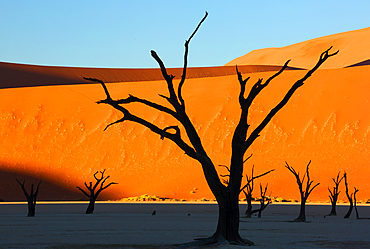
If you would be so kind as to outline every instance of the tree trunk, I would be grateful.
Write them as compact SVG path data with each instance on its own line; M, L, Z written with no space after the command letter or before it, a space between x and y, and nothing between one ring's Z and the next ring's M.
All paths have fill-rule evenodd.
M238 187L224 186L219 180L217 173L213 167L211 167L212 162L209 160L207 160L202 163L202 165L207 182L218 203L219 213L218 223L216 231L210 238L205 239L201 242L195 245L205 245L225 241L225 240L232 244L244 244L253 245L253 242L241 238L239 234L239 221L240 217L239 208L239 204L240 184Z
M345 218L349 218L352 212L353 208L353 202L350 198L349 202L350 200L350 205L349 209L347 213L344 217Z
M331 206L332 206L331 211L328 216L337 216L336 209L336 201L332 201Z
M247 197L247 209L245 213L246 214L246 218L251 218L252 214L252 200L251 196L247 196L249 195L245 196Z
M96 198L92 197L91 196L90 200L87 210L86 209L86 214L92 214L94 210L94 203L95 205Z
M251 241L241 238L239 234L239 202L238 198L230 198L230 194L226 194L223 201L218 201L219 212L219 216L218 223L216 231L211 238L213 242L218 241L216 242L227 241L231 244L235 244L254 245Z
M36 203L33 202L33 199L32 201L28 201L28 217L34 217L35 215L35 209Z
M301 202L300 211L299 216L293 221L300 222L304 222L306 221L305 208L305 204L306 200L304 199L302 199Z
M263 209L262 208L258 210L258 218L261 218L262 211Z

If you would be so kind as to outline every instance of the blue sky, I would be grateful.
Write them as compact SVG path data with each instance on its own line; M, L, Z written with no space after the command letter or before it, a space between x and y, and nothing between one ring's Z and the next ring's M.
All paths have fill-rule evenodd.
M255 49L285 46L318 37L346 31L370 27L370 1L365 0L337 1L314 0L276 1L204 1L200 0L194 1L131 0L121 1L106 0L102 1L63 0L0 0L0 61L42 65L93 67L118 68L157 68L157 63L150 57L150 50L155 50L163 60L167 67L181 67L183 63L184 42L190 35L207 10L209 16L190 44L189 66L220 66Z

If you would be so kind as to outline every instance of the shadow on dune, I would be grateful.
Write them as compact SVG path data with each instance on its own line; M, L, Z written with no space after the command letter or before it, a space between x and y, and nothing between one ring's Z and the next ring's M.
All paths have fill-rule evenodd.
M25 197L18 183L16 182L15 178L22 182L24 179L27 192L31 188L31 184L34 183L36 186L40 180L42 181L37 199L39 201L67 201L88 200L75 186L67 186L63 183L59 182L54 182L46 177L40 176L34 176L27 174L0 169L0 199L3 201L25 201ZM107 191L106 193L102 192L99 196L99 200L105 200L116 199L113 194ZM83 181L80 186L83 187Z
M352 65L346 66L345 68L351 67L362 66L370 65L370 59L364 61L357 63L356 63Z
M66 67L44 66L30 65L11 63L0 62L0 73L3 77L0 83L0 89L26 87L60 85L87 84L91 84L91 82L84 80L83 76L97 78L107 83L122 82L130 82L147 81L164 80L160 68L150 69L129 69L99 68ZM217 67L198 67L188 68L187 74L187 78L198 78L223 76L236 74L235 66L219 66ZM281 70L281 66L261 65L241 65L237 67L241 73L247 73L273 71ZM182 68L168 68L168 73L173 75L178 79L182 76ZM300 70L300 68L289 67L285 70Z

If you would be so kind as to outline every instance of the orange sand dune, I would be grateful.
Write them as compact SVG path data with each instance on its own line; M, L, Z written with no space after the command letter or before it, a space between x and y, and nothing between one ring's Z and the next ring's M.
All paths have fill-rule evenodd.
M339 49L340 53L326 62L321 67L320 69L341 68L355 64L370 59L370 50L368 49L370 45L370 28L366 28L358 30L335 34L318 38L279 48L268 48L255 50L233 60L226 64L226 66L236 65L283 65L288 59L292 59L289 65L295 67L306 68L310 68L318 59L317 55L329 48L331 46L333 46L333 51Z
M120 183L107 189L101 199L115 199L146 194L178 198L212 198L199 164L187 156L169 140L163 140L148 130L134 123L126 122L111 127L106 131L102 131L106 125L122 116L107 105L96 105L96 101L105 98L103 88L97 84L66 85L52 86L53 82L64 82L64 78L75 79L86 77L109 78L108 70L64 68L63 79L53 68L43 67L44 72L39 72L39 87L0 89L0 158L1 166L0 179L18 177L22 179L42 179L46 184L40 189L40 199L51 199L50 194L55 192L55 199L76 199L76 185L82 186L84 181L91 181L93 172L106 168L111 180ZM298 199L298 191L294 177L284 166L285 161L302 173L308 161L312 159L311 174L313 180L322 184L313 191L311 200L328 200L327 187L332 185L332 179L339 170L348 172L350 188L359 188L358 199L370 198L370 188L368 178L370 171L370 133L370 84L370 66L355 67L317 71L295 95L288 104L272 121L247 153L253 155L246 165L246 173L254 163L257 174L273 168L274 172L256 182L268 183L273 196ZM231 137L237 122L240 110L238 103L239 84L235 75L187 79L183 89L183 94L186 101L188 113L200 134L206 150L216 165L229 163ZM307 71L301 70L291 70L283 73L257 98L250 116L251 128L255 127L275 103L280 100L291 85ZM163 105L168 105L158 94L167 94L166 83L162 80L107 84L114 98L124 98L131 94L157 102ZM138 104L130 104L131 111L162 127L177 124L169 117ZM0 180L0 199L23 199L20 187L8 180ZM27 85L26 77L16 70L3 70L2 79L12 78L17 71L19 79L24 79L18 86ZM248 74L251 82L271 76L274 72L257 72ZM345 199L342 185L340 199ZM201 75L208 74L205 68ZM226 173L220 168L219 173Z

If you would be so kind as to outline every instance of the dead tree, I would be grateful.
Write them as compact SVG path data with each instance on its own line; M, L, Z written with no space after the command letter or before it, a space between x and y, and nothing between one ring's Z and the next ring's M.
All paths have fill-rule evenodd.
M259 200L260 204L260 208L256 210L258 213L258 218L261 218L262 211L264 211L267 206L272 202L270 197L266 196L266 194L268 186L268 184L267 183L263 191L263 188L261 182L260 184L260 190L261 196Z
M349 218L352 212L353 208L353 198L352 200L354 193L349 194L348 184L347 179L347 174L345 171L344 176L346 191L346 195L350 204L349 209L345 216L343 217L345 218ZM356 187L355 189L355 194L356 192Z
M96 182L93 187L92 182L90 182L88 186L86 182L84 184L87 189L89 193L77 186L77 188L89 198L89 203L88 207L86 211L86 214L92 214L94 210L95 202L96 201L99 194L113 184L117 184L119 183L112 182L105 186L103 186L106 181L110 176L108 176L104 177L105 169L102 171L100 171L100 177L97 177L99 171L94 172L94 177L96 181Z
M357 205L356 194L359 190L354 187L354 191L353 196L354 206L356 215L356 219L360 219L359 214L357 209Z
M337 177L332 179L335 185L332 191L328 186L329 193L330 193L329 197L331 202L332 209L331 207L331 212L327 215L325 216L335 216L337 215L336 208L336 204L338 199L339 193L340 195L339 186L340 182L343 180L344 176L340 177L340 172L339 170Z
M293 221L300 222L304 222L306 221L305 208L305 204L307 200L309 195L310 195L314 188L316 188L320 183L315 184L317 185L312 186L313 181L310 180L309 170L309 166L311 162L311 160L310 160L306 168L306 172L303 177L304 178L300 179L299 172L295 171L295 169L288 165L287 161L285 166L289 171L293 173L296 178L300 193L301 199L301 203L299 216ZM307 177L306 186L304 190L303 186L306 175Z
M205 178L210 188L218 203L219 211L219 217L216 232L209 238L201 239L196 242L197 245L215 243L225 240L233 244L246 244L250 245L254 243L239 236L239 196L243 171L243 166L244 156L247 150L278 111L282 109L297 89L302 86L307 79L330 57L339 52L329 54L330 48L322 53L317 63L312 69L307 71L303 77L293 84L293 85L280 102L274 107L254 130L249 130L248 117L249 109L257 95L265 88L269 85L272 80L279 75L287 68L289 61L287 61L281 69L267 80L259 79L252 87L246 98L246 84L249 78L243 79L241 73L237 70L238 79L241 87L239 97L239 102L241 110L240 118L232 139L232 153L230 161L230 180L227 186L223 184L211 159L205 150L196 128L194 126L186 111L186 104L182 94L186 76L188 52L188 47L191 40L196 33L208 14L207 12L204 17L189 38L185 43L184 64L182 75L176 90L173 80L175 76L168 74L165 65L155 51L151 51L151 55L158 63L164 78L167 84L169 95L160 94L160 96L167 100L171 107L167 107L132 95L124 99L113 100L104 82L98 79L88 78L84 79L100 83L105 91L106 99L96 102L99 104L107 104L118 110L123 114L122 118L110 124L106 127L126 121L134 122L144 126L160 136L161 139L167 138L173 142L190 157L196 160L201 164ZM176 125L161 128L154 124L130 112L125 105L130 103L140 103L156 110L172 116L180 123L184 130L181 129ZM184 131L189 140L182 138Z
M268 171L262 174L255 176L254 175L254 166L253 164L251 174L250 176L246 175L247 182L243 187L241 190L244 193L247 200L247 210L245 211L246 217L247 218L251 218L252 214L254 213L252 210L252 202L253 198L252 194L254 187L254 180L258 178L268 174L273 171L275 170L273 169Z
M355 192L354 190L353 197L354 207L356 215L356 219L364 219L368 220L370 219L369 217L365 218L361 218L359 217L359 213L357 209L357 206L356 193L360 191L359 190L355 188L354 187Z
M41 183L41 180L38 184L36 188L36 190L34 193L34 184L31 184L31 188L30 193L29 195L24 186L25 184L25 179L22 183L17 179L15 179L19 185L20 185L25 196L27 200L28 208L28 217L34 217L35 215L35 213L36 199L39 192L39 187Z

